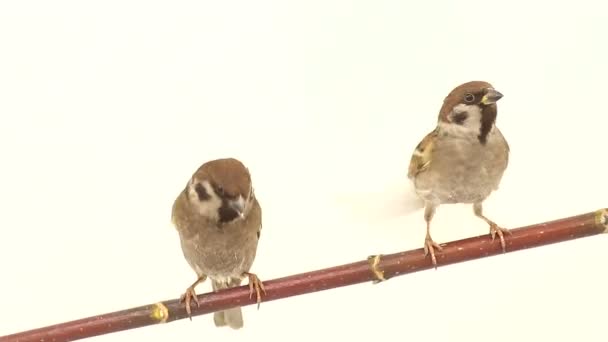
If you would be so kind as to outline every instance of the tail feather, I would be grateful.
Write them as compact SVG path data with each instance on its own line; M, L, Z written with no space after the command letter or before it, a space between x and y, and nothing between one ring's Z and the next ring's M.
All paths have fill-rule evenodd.
M214 313L214 322L217 327L226 326L226 325L233 329L238 329L242 328L244 324L243 322L242 311L240 307L235 307L227 310L219 311ZM212 285L213 291L217 291L223 289L239 286L241 282L241 279L235 278L231 278L229 282L219 282L215 280L212 280Z

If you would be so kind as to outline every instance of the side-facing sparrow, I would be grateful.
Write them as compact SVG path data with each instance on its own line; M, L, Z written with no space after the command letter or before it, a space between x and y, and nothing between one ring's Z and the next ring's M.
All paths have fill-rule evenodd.
M185 302L187 313L191 315L191 300L200 305L194 287L209 277L214 291L239 286L244 277L248 277L251 294L256 291L258 305L261 299L260 290L264 291L263 285L256 275L249 272L254 261L261 230L261 208L255 196L249 171L240 161L232 158L209 161L201 166L192 176L184 189L175 200L172 209L172 221L179 234L182 250L186 260L199 277L183 294L181 300ZM237 307L214 313L215 326L229 326L234 329L242 328L243 324L241 308Z
M437 265L434 249L443 249L430 236L430 222L438 206L442 204L465 203L473 204L474 214L489 223L492 240L498 234L504 252L506 247L504 233L510 234L509 230L500 227L482 214L482 202L498 187L508 163L509 147L505 139L495 124L497 113L496 102L504 96L485 81L471 81L463 84L452 90L444 100L439 114L436 128L424 137L414 151L409 165L408 176L413 182L416 192L425 202L425 218L427 229L424 247L425 255L430 254L434 267Z

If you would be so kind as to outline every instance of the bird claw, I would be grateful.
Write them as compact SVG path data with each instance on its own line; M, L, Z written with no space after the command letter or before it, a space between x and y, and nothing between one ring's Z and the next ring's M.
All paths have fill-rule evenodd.
M437 269L437 262L434 249L435 250L436 248L439 252L443 250L441 246L432 240L430 236L427 235L424 246L424 255L426 256L430 254L432 263L435 269Z
M497 234L499 236L501 245L504 254L505 251L506 253L506 243L504 237L505 233L508 235L512 235L512 232L508 229L500 227L496 224L494 223L490 223L490 232L492 240L492 242L494 242Z
M199 307L200 303L193 286L190 286L186 291L180 298L180 302L185 302L185 308L190 320L192 321L191 308L191 303L193 300L197 307Z
M252 298L254 292L256 293L256 297L257 307L259 309L261 301L261 292L263 292L265 296L266 292L266 291L264 286L261 280L255 274L251 273L246 273L243 275L247 275L249 279L250 299Z

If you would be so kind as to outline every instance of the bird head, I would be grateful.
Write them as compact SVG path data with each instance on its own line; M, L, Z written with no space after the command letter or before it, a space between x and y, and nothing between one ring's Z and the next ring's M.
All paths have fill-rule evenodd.
M485 145L486 138L492 127L495 123L497 115L497 109L496 102L504 96L499 92L489 83L481 81L472 81L460 85L453 89L444 100L444 102L439 114L438 124L446 126L451 126L462 131L467 131L477 134L480 142Z
M244 219L251 208L251 204L254 198L253 189L250 174L247 168L239 161L233 158L226 158L209 161L201 166L193 175L188 183L187 190L188 199L201 215L222 224Z

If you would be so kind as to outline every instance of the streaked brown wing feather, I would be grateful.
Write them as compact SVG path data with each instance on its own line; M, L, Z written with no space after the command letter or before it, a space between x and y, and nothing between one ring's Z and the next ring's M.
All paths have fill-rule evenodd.
M434 130L426 135L422 140L417 146L411 158L408 170L408 178L412 179L421 172L427 169L430 165L432 159L432 155L434 147L434 144L437 132Z

